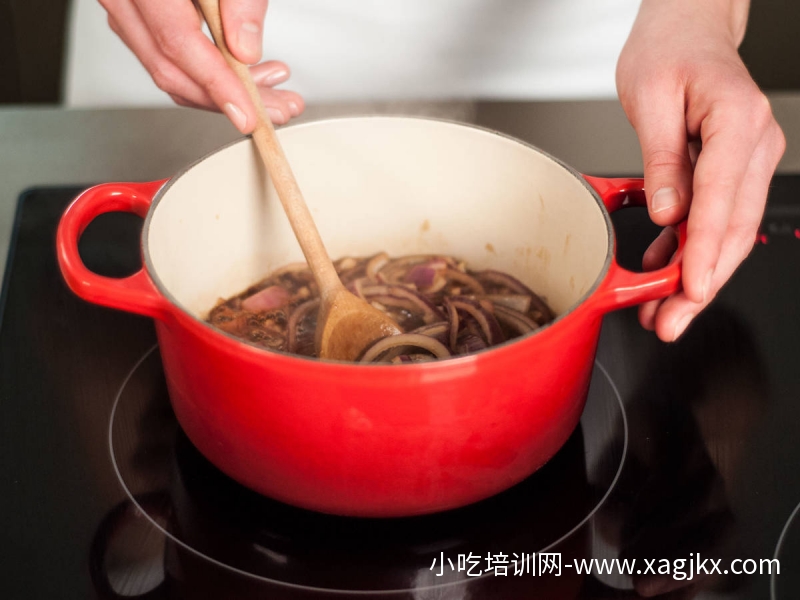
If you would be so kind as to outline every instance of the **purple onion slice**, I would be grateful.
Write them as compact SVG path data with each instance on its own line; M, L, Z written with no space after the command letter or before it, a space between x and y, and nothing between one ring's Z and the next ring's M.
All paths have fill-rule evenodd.
M398 284L403 283L405 277L410 269L417 265L428 265L432 267L436 267L440 264L442 269L448 266L455 266L455 261L449 257L434 255L413 255L390 260L377 272L377 279L385 283L394 284Z
M295 352L297 347L298 329L304 319L311 313L319 308L320 302L320 298L315 298L304 303L296 307L290 314L287 325L287 348L288 352Z
M240 306L245 310L253 312L260 312L269 311L285 305L289 302L291 296L288 290L278 285L271 285L243 299Z
M412 333L429 336L446 345L448 344L451 325L448 321L440 321L433 323L424 325L408 333Z
M398 305L411 311L421 311L424 315L424 321L427 323L443 320L444 317L434 304L417 291L398 285L374 285L370 286L362 286L360 291L364 298L370 301L374 300L389 305Z
M388 361L401 354L409 354L408 348L423 349L437 358L446 358L451 356L449 350L441 343L435 339L424 335L408 333L382 338L368 348L360 360L363 363L376 362L380 357Z
M367 277L373 280L377 280L377 273L391 260L386 252L382 252L377 254L368 260L365 270Z
M468 354L483 350L489 347L485 340L480 336L468 331L465 335L459 336L459 338L455 348L455 354Z
M500 323L519 335L523 335L539 328L541 326L526 315L511 308L499 304L495 304L494 311L495 316Z
M488 307L476 300L465 296L454 296L444 298L444 302L449 308L451 316L453 310L466 312L478 322L487 343L490 347L505 340L501 327L492 313L490 302ZM451 332L451 343L453 341Z
M482 295L485 293L483 285L474 277L457 269L449 268L446 272L446 277L463 285L470 289L472 293Z
M447 264L443 261L430 261L430 262L413 266L406 274L403 279L404 282L412 285L422 293L429 294L435 293L443 289L448 283L447 279L444 275L447 270Z
M483 297L492 302L492 304L495 308L498 306L504 306L522 313L527 313L530 309L532 301L532 297L525 294L489 294Z
M555 316L546 303L534 292L519 280L509 274L489 269L483 271L473 272L474 277L488 287L503 287L517 293L530 296L534 308L540 313L545 321L551 321Z

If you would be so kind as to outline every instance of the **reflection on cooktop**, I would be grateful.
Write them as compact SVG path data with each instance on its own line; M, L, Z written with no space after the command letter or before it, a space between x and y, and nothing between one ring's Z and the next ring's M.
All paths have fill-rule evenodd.
M668 561L674 571L675 561L700 556L728 561L741 556L743 541L734 516L728 489L736 485L736 478L748 441L767 408L769 400L764 366L755 348L751 334L733 314L721 307L712 307L700 316L680 342L663 348L646 367L646 375L627 403L631 440L623 473L611 496L608 510L600 512L601 527L618 546L620 559ZM688 580L677 580L670 574L657 572L646 576L633 575L632 582L637 592L647 597L686 588L734 589L747 584L747 577L709 576L702 572Z
M604 368L597 367L582 423L559 454L538 472L509 491L469 507L435 515L397 519L363 519L330 516L299 509L266 498L235 483L204 459L180 430L170 407L158 353L153 349L137 364L121 389L112 413L109 440L118 475L130 498L169 539L168 546L179 555L206 562L274 588L336 590L418 591L467 583L475 593L475 571L467 575L456 570L436 576L434 560L458 562L458 557L506 554L510 565L516 553L520 567L530 554L572 544L588 549L584 524L597 512L609 493L622 467L627 429L620 399ZM132 511L119 507L109 515L95 551L107 553ZM611 438L620 440L612 453L607 448ZM109 561L107 556L94 561L98 565ZM98 573L99 578L109 580L109 574Z
M800 598L800 561L800 502L791 513L782 531L776 546L774 558L779 561L780 574L774 566L771 575L771 600L786 600ZM755 565L748 565L751 569Z

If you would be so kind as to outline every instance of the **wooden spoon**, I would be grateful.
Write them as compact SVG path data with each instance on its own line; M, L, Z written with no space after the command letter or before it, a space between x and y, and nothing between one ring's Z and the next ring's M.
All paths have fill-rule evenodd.
M316 349L320 358L354 361L378 339L402 332L390 317L347 290L341 282L328 254L287 160L248 68L231 54L224 39L218 0L199 0L199 4L217 46L230 66L244 85L257 112L257 124L252 136L308 264L319 288L321 297L316 336Z

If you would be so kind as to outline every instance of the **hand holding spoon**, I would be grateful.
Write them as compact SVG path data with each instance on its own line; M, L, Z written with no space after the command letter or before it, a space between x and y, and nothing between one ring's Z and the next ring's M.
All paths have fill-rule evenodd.
M320 358L354 361L378 339L401 332L396 323L387 315L347 290L341 282L331 261L265 109L260 95L247 66L237 60L230 52L225 41L219 9L218 0L199 0L199 4L217 47L244 85L257 112L257 124L252 136L308 264L320 290L321 300L317 324L316 349Z

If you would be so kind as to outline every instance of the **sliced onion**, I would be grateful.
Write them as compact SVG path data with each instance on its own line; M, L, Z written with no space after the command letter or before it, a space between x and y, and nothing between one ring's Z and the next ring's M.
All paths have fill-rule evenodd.
M434 277L431 285L423 289L420 289L420 291L428 296L433 296L437 294L443 290L448 284L448 280L441 274L437 273Z
M426 335L433 337L443 334L449 330L450 325L446 320L424 325L408 333L414 333Z
M524 314L511 308L498 304L495 307L494 313L498 321L510 329L522 335L539 328L539 324Z
M394 364L409 364L414 362L410 355L404 354L392 358L390 362Z
M534 294L526 285L514 277L506 273L490 269L481 271L473 272L474 277L480 281L495 286L504 287L518 293L528 295Z
M382 297L377 297L377 299L373 299L370 303L373 307L383 312L387 312L387 306L386 306L382 304L378 301ZM400 308L404 308L401 305ZM392 300L390 297L390 301ZM397 300L395 299L398 302Z
M424 325L408 333L411 333L425 335L433 338L444 344L448 344L449 334L451 326L448 321L440 321L433 323Z
M463 296L454 296L444 298L444 303L449 306L467 313L477 321L489 346L497 344L504 341L504 336L497 320L491 312L477 300ZM451 343L452 341L452 332L451 334Z
M532 331L553 318L553 313L543 301L523 283L508 274L493 270L469 271L465 263L448 256L418 255L391 259L384 251L369 258L343 258L336 262L340 278L347 289L396 319L404 327L417 327L406 333L381 340L366 352L364 362L389 361L396 363L418 362L477 351ZM209 320L229 332L267 346L313 356L312 327L319 304L315 283L306 263L293 263L274 272L258 286L217 306L209 315ZM281 334L286 345L277 346Z
M263 289L248 297L242 300L241 307L247 311L256 312L263 312L272 310L278 308L287 304L291 297L289 291L282 287L277 285L273 285Z
M379 340L370 347L369 347L360 360L360 362L365 363L373 362L386 353L391 350L398 350L403 354L407 354L406 348L419 348L428 352L438 358L446 358L452 355L443 344L433 338L423 335L410 333L386 337ZM388 358L393 358L398 354L394 354Z
M389 255L385 252L381 252L373 257L367 262L366 269L366 276L374 280L377 278L377 274L389 261Z
M433 303L418 292L399 285L374 285L370 286L363 286L361 289L362 296L369 301L378 301L384 304L391 304L398 305L409 310L413 313L421 311L424 315L423 319L427 323L431 323L435 321L443 320L444 317Z
M430 362L436 359L435 357L429 354L416 353L414 354L402 354L391 359L391 364L409 364L423 362Z
M470 275L457 269L447 268L446 275L449 279L454 280L468 287L473 293L481 295L485 293L484 288L480 282Z
M535 309L540 312L545 321L551 321L555 316L546 303L534 292L519 280L509 274L489 269L482 271L473 273L476 279L484 283L492 284L496 286L504 287L518 293L530 296Z
M296 307L290 314L287 325L287 332L288 336L287 343L287 350L290 352L295 352L297 344L298 329L303 320L313 311L318 309L320 302L320 298L315 298L304 303Z
M441 259L434 259L425 263L415 265L404 275L403 282L414 285L419 291L425 294L435 294L444 288L448 282L444 275L447 270L448 266L447 262Z
M272 279L279 277L282 275L293 273L297 273L303 271L308 271L309 268L306 262L295 262L284 266L270 273L269 278Z
M460 324L460 320L457 309L453 304L445 301L444 305L447 309L448 313L448 318L450 323L449 340L449 346L454 352L457 345L458 332Z
M345 286L348 286L351 281L356 279L365 277L366 261L362 259L349 258L342 259L337 265L336 269L340 279Z
M368 277L360 277L352 280L347 283L345 287L355 295L363 299L364 297L362 290L364 285L370 285L370 281Z
M433 285L437 274L437 270L429 265L426 264L422 265L416 265L409 270L403 278L404 282L414 285L419 290L424 292Z
M348 271L355 267L360 263L355 258L348 256L340 259L335 262L334 265L338 273Z
M480 336L473 333L468 333L460 337L455 349L455 354L467 354L479 351L489 347L485 340L480 337Z
M385 283L394 284L402 283L408 270L416 265L420 265L427 264L431 266L438 265L443 265L441 268L447 267L448 265L455 266L455 264L451 258L442 256L430 255L414 255L391 260L380 269L377 273L377 279Z
M484 297L490 301L494 307L501 306L507 307L522 313L527 313L530 309L532 300L531 296L523 294L489 294Z

